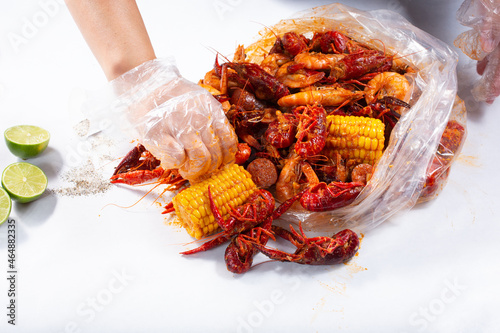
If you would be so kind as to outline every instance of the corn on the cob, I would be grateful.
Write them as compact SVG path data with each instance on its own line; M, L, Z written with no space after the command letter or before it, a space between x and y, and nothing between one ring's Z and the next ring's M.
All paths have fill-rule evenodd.
M211 211L208 194L208 186L210 185L211 193L224 219L228 218L231 207L235 207L244 203L248 198L257 188L251 178L251 176L243 167L236 164L232 164L224 167L209 178L193 185L180 192L173 198L172 202L177 216L189 234L193 237L197 239L214 232L218 229L218 225Z
M327 117L327 131L328 133L324 150L324 154L333 159L336 151L345 159L355 160L359 163L367 163L373 165L379 160L383 153L384 143L384 125L382 121L378 119L366 117L348 116L332 115Z

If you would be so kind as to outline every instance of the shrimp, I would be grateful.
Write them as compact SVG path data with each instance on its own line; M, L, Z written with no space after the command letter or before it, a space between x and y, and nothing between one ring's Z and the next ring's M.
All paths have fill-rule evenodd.
M283 65L291 60L292 59L288 56L282 53L273 53L264 58L260 65L265 71L274 76L275 76L279 68Z
M291 61L291 62L286 63L279 68L275 75L276 79L282 83L286 86L290 88L303 88L308 87L317 82L321 80L325 75L325 73L303 68L304 66Z
M372 79L368 83L364 90L365 94L365 99L368 104L374 103L374 102L387 96L394 97L400 100L404 101L407 94L410 90L410 85L407 79L402 75L395 72L383 72L378 74Z
M342 54L330 54L310 52L310 53L305 52L299 54L294 58L294 62L298 64L302 64L306 69L315 70L331 70L336 64L340 60L346 56Z
M292 150L290 155L287 159L281 171L278 179L276 183L276 196L277 200L283 202L290 198L292 198L296 193L300 192L298 182L301 176L301 157Z
M278 104L283 107L288 107L302 105L311 105L316 103L323 106L338 106L343 105L349 102L361 99L364 95L364 91L353 91L336 85L334 86L328 86L321 89L308 91L304 91L284 96L278 100Z
M352 182L363 183L365 186L370 179L373 173L374 169L372 165L368 164L357 164L359 165L355 166L351 173L351 178Z

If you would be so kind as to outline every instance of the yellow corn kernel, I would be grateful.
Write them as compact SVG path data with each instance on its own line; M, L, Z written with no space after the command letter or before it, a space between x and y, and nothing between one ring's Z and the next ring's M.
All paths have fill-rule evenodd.
M333 158L335 153L339 153L344 159L353 159L360 163L366 163L374 165L381 158L384 147L384 142L385 138L384 134L385 126L379 119L365 117L349 116L332 115L327 117L327 134L326 144L323 153L328 157Z
M208 186L210 186L211 192L215 202L223 218L227 219L229 216L230 207L236 207L244 203L248 198L257 188L251 178L251 175L241 166L234 164L225 166L207 179L198 183L193 184L176 195L172 201L177 217L190 236L198 239L215 232L219 229L211 210L208 195Z

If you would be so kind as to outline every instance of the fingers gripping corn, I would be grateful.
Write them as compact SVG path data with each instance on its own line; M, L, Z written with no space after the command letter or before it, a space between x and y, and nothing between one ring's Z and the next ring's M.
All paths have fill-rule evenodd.
M236 164L226 166L206 180L192 185L179 193L173 198L172 202L177 216L189 234L193 237L197 239L216 231L219 227L211 211L208 195L208 187L210 184L213 197L214 197L224 219L228 218L231 207L235 207L244 203L248 198L257 188L251 178L250 174L242 167Z
M338 152L345 159L353 159L359 161L359 163L365 163L373 165L379 160L382 155L384 146L384 125L381 120L373 118L352 116L331 115L327 117L327 130L328 134L325 145L324 152L328 157L333 158L335 152Z

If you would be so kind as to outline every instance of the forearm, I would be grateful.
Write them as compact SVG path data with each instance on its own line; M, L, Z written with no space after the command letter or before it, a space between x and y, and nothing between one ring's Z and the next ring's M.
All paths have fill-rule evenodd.
M135 0L66 0L66 4L82 34L104 72L109 81L144 62L155 58L155 54Z

